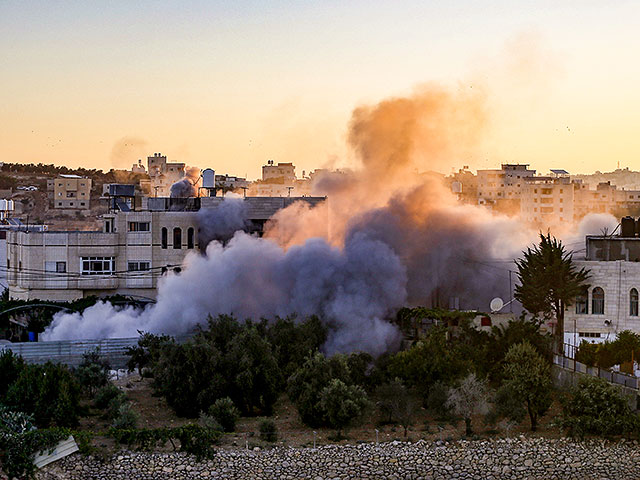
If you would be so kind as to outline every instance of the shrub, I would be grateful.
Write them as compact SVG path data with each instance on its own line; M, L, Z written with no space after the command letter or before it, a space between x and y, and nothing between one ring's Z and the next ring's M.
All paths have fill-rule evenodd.
M495 393L493 400L493 405L485 420L487 424L495 425L500 418L505 418L512 422L520 424L528 413L522 401L518 398L518 394L508 385L502 385Z
M223 431L223 429L219 422L212 416L201 412L199 418L199 425L206 428L217 431Z
M581 378L577 386L572 390L570 395L563 400L563 411L558 424L567 430L570 436L582 437L586 434L611 435L628 434L637 429L640 423L637 415L632 412L625 397L621 395L617 388L608 383L603 379L589 376Z
M381 414L382 414L386 423L397 423L404 427L404 434L406 438L408 428L413 422L413 418L415 414L416 406L408 390L399 379L395 379L394 381L380 386L376 391L376 394L379 399L377 405Z
M115 398L119 396L123 393L119 388L112 384L110 384L103 387L97 391L94 400L94 404L96 408L102 409L106 409L109 405L111 401Z
M76 376L80 384L88 396L93 397L97 389L109 383L109 376L110 366L109 362L100 357L100 348L84 353L83 360L76 370Z
M125 428L135 428L138 420L138 414L133 410L130 402L126 402L121 404L118 409L117 414L113 420L112 427L124 429Z
M129 402L127 397L125 393L120 390L117 395L114 396L109 400L107 412L107 417L113 420L117 418L120 412L121 407Z
M259 427L260 435L260 439L267 442L276 442L278 437L277 429L276 425L274 421L270 419L266 419L261 422Z
M457 415L462 416L465 422L465 432L467 436L473 434L471 420L473 414L486 414L488 410L487 400L488 394L487 381L478 379L474 374L470 374L461 381L458 386L450 388L448 392L446 405Z
M430 388L425 402L427 410L436 418L442 420L448 420L451 416L451 411L447 404L448 394L449 388L442 382L437 382Z
M233 402L228 396L217 400L209 409L209 415L216 419L225 432L231 432L235 430L235 426L240 414L239 410L235 406Z

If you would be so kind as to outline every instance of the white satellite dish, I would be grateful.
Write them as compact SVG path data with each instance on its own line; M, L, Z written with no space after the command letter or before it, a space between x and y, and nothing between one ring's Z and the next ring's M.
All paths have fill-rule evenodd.
M492 312L497 312L501 310L504 306L504 302L503 301L500 297L495 297L497 298L492 299L490 303L490 308Z

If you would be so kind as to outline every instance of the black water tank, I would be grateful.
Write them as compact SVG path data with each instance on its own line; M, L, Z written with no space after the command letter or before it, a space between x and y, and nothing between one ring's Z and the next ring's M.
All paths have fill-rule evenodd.
M630 216L626 216L621 219L621 232L620 237L631 238L635 237L635 222L634 218Z

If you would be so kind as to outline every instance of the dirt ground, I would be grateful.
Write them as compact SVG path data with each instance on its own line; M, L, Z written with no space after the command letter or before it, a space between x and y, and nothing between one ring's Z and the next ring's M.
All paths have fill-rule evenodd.
M275 421L278 431L278 445L299 447L317 445L400 440L456 440L464 437L464 422L460 421L455 425L435 419L422 408L418 408L413 425L409 429L406 439L402 426L379 424L375 409L368 415L364 423L350 429L346 433L346 437L339 441L334 440L335 431L323 428L313 429L305 426L299 419L296 408L284 393L275 405L274 414L271 419ZM113 381L128 395L134 409L139 415L138 428L154 428L183 425L198 420L177 417L163 398L154 396L151 386L151 379L143 378L136 374L132 374ZM483 418L479 416L473 419L473 427L475 435L482 438L513 436L524 434L531 436L559 437L562 433L552 425L554 419L560 412L560 404L555 400L550 410L540 420L537 432L530 432L528 417L519 425L508 425L501 423L494 427L484 425ZM259 424L265 417L243 417L238 422L235 432L224 435L221 444L228 447L252 448L256 446L265 447L271 445L259 439ZM83 419L80 428L92 431L106 430L109 426L109 422L101 417L97 411L92 416ZM112 443L101 439L99 443L104 447Z

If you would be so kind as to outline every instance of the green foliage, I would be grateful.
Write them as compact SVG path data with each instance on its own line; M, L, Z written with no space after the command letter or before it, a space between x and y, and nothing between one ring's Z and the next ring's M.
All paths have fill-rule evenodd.
M9 388L18 378L26 366L22 358L22 357L16 355L10 350L4 350L0 355L0 398L4 398L6 395Z
M41 451L46 451L54 448L56 444L70 435L70 430L58 428L41 430L29 429L21 431L12 431L3 429L0 432L0 459L2 466L2 471L10 478L32 478L35 472L35 466L33 463L33 455Z
M108 384L109 380L109 376L110 366L109 362L100 357L100 349L96 348L95 350L87 352L83 354L83 360L75 372L78 381L89 398L94 396L98 388L102 387Z
M235 406L233 402L229 397L217 399L211 406L208 413L212 417L220 424L225 432L232 432L235 430L235 426L240 414L239 410Z
M607 369L615 365L620 365L624 363L629 362L633 359L637 360L640 355L640 335L627 330L619 332L615 341L596 344L592 344L584 340L580 344L576 354L576 360L589 366L597 366Z
M409 390L405 387L398 378L393 381L379 386L376 391L376 396L378 399L377 405L385 423L397 423L404 427L404 433L406 438L408 428L413 422L417 406L410 394Z
M215 452L212 446L219 441L222 432L194 424L188 424L180 427L152 429L111 429L108 434L120 444L126 444L130 449L141 450L150 450L156 447L162 447L169 441L175 447L174 439L180 442L180 451L194 455L197 461L214 458Z
M532 431L536 431L538 418L546 412L552 403L551 395L552 387L550 365L547 360L542 357L529 342L525 341L510 348L505 358L504 373L504 385L511 389L525 406L530 418Z
M400 352L391 360L388 369L391 376L399 378L409 387L415 387L425 399L428 394L430 386L437 382L450 382L464 375L471 366L467 359L459 354L456 343L447 339L447 329L443 327L432 327L426 336L408 350Z
M638 415L632 412L625 397L621 395L617 388L611 385L604 380L596 377L586 376L581 378L578 384L567 398L563 399L563 411L558 424L572 436L582 437L586 434L605 435L624 435L636 431L640 425Z
M135 428L139 417L137 413L133 410L130 402L125 402L120 405L114 418L113 417L112 427L120 429Z
M124 393L120 389L112 384L108 384L97 391L93 402L95 407L101 409L106 409L114 398L118 397Z
M527 411L523 402L518 396L517 392L509 385L502 385L495 393L493 399L493 404L491 409L488 413L486 419L486 423L491 424L495 424L499 419L504 418L510 421L518 424L522 422L527 415Z
M266 337L272 346L274 355L281 372L281 389L286 381L304 361L308 355L318 350L325 342L327 335L327 328L318 317L313 316L297 324L293 318L277 318L274 323L263 327L266 331Z
M80 388L74 376L66 366L49 362L43 365L23 365L16 379L9 387L3 401L8 406L32 415L38 427L57 426L72 426L76 424L79 408L79 400Z
M540 243L532 248L528 248L523 254L523 258L517 261L519 283L515 289L515 298L520 301L525 309L534 315L542 315L545 319L554 316L557 320L556 336L558 347L562 345L564 330L564 311L585 288L589 277L589 272L583 268L578 270L572 259L572 252L565 252L562 242L551 236L540 234Z
M142 370L146 367L150 367L154 359L157 359L161 352L162 346L175 343L172 337L165 335L156 335L149 333L139 332L141 336L138 340L137 346L128 348L126 354L130 357L127 363L128 372L132 372L137 369L139 374L142 375Z
M329 426L337 430L338 437L341 437L341 432L362 416L369 403L365 390L361 387L357 385L347 385L339 379L333 378L329 383L320 393L320 406L323 411L325 420Z
M443 420L447 420L451 418L451 411L447 403L449 387L443 382L437 382L432 385L425 400L425 405L428 411L438 419Z
M260 439L267 442L276 442L278 437L277 427L274 421L270 419L266 419L261 421L259 427Z

